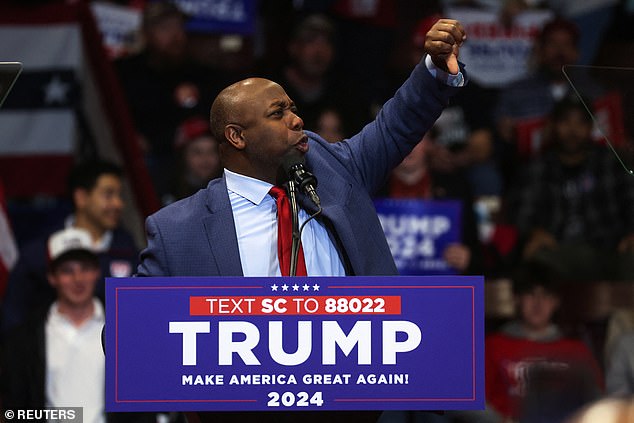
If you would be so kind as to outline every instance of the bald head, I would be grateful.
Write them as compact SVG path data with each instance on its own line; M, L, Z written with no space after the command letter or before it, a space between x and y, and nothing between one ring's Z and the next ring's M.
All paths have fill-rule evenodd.
M226 169L275 184L282 162L289 157L299 158L308 151L307 137L303 132L303 121L297 114L296 106L281 86L270 80L259 78L249 78L231 85L220 92L211 107L211 127L214 137L221 141L219 147L223 165Z
M272 86L280 86L276 83L265 78L248 78L233 84L227 87L220 92L214 101L211 107L210 118L210 125L213 136L221 142L226 141L225 132L225 127L229 124L235 124L246 126L249 122L249 117L248 113L250 104L257 95L261 91Z

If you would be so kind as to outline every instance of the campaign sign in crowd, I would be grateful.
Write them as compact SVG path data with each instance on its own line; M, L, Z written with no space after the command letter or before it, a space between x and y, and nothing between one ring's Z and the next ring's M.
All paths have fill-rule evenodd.
M409 199L375 199L375 206L389 246L400 275L430 275L455 274L456 270L449 266L443 257L444 250L451 243L460 242L461 234L461 219L462 207L460 201L444 201Z

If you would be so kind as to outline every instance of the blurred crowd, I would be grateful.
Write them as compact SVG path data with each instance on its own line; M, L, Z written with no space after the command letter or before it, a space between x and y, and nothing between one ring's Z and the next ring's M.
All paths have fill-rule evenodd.
M251 34L192 30L187 12L166 1L93 1L98 7L116 7L139 16L137 31L125 46L106 45L156 194L162 206L187 197L223 173L217 143L208 128L209 107L216 94L225 86L248 76L263 76L280 83L295 102L306 128L336 144L358 131L371 120L423 56L424 34L440 16L461 20L468 34L462 57L471 79L409 156L397 167L377 197L459 201L462 206L460 242L449 244L442 255L457 274L484 274L487 285L502 280L510 282L512 311L487 315L486 368L487 411L477 412L392 412L382 415L380 422L634 422L634 290L624 289L631 297L598 319L584 320L569 295L593 290L578 287L606 281L621 287L634 286L634 202L632 102L627 87L611 77L608 67L634 67L634 2L625 0L568 1L564 0L444 0L428 1L386 0L255 0L255 21ZM67 398L61 387L79 383L71 368L87 359L79 355L66 361L37 355L31 351L44 344L60 354L75 347L94 348L95 325L103 321L104 278L133 275L140 246L122 223L124 171L107 160L79 161L69 176L70 210L48 232L17 240L21 251L2 297L3 370L2 387L3 408L44 406L45 398ZM101 410L97 394L74 387L71 394L88 396L87 405ZM69 256L61 241L75 237L87 240ZM30 0L16 3L28 8L51 2ZM64 289L64 278L77 280L77 290ZM37 374L16 372L25 360ZM100 369L86 363L87 374L99 374ZM183 416L161 415L162 422L177 420ZM103 410L90 421L104 421ZM51 377L61 377L64 383L51 383ZM593 297L581 301L593 308ZM65 259L77 267L60 265Z

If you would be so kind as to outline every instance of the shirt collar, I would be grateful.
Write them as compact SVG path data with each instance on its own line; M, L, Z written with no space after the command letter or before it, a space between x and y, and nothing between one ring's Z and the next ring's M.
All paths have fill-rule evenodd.
M248 200L257 206L265 199L273 185L269 183L253 178L233 172L227 169L224 169L225 178L227 187L228 190Z
M96 252L101 253L99 252L104 252L109 250L111 246L113 238L113 233L111 230L107 230L101 238L101 239L96 242L93 242L93 246ZM75 215L71 214L66 218L65 223L65 227L71 227L75 226Z
M104 309L101 303L97 298L92 298L94 307L92 316L83 324L89 321L94 321L98 323L105 322L105 316ZM64 315L59 312L58 306L58 302L56 301L50 306L49 313L49 320L60 320L72 324L68 318Z

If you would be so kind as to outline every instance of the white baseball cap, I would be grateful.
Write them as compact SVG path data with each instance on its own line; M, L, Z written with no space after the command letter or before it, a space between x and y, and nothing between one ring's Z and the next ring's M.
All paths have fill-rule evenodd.
M85 230L79 228L69 227L54 233L48 238L48 252L49 264L53 266L66 259L71 258L84 258L97 261L97 257L90 234Z

